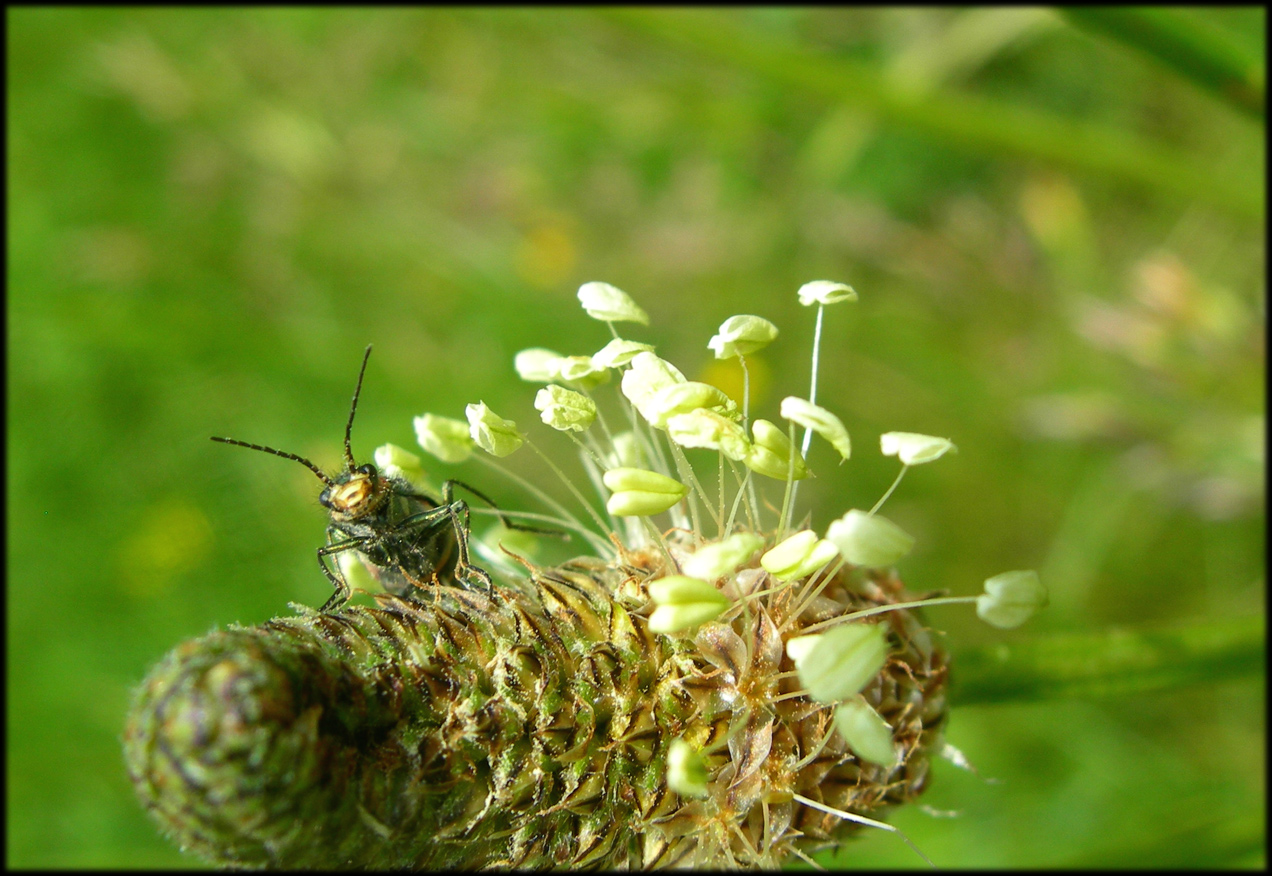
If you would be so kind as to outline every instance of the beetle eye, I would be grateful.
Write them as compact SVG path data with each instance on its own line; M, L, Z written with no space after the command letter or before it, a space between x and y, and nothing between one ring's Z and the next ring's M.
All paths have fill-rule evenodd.
M372 464L368 463L358 467L357 471L362 474L366 475L373 478L377 477L377 468Z
M331 488L323 490L319 497L320 504L327 508L331 508Z

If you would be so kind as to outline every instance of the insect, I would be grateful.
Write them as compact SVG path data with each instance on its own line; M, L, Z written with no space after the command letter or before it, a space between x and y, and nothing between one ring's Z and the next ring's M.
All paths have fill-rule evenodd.
M408 597L414 588L443 583L479 583L489 591L494 586L489 573L469 562L469 507L453 495L458 485L495 507L493 502L478 490L455 479L444 482L440 503L400 478L385 476L372 463L357 464L351 452L351 432L365 370L372 349L369 344L364 355L344 435L344 470L332 478L303 456L231 438L215 437L211 440L273 454L305 465L326 485L318 500L330 512L325 545L317 550L319 564L335 591L320 610L325 613L339 609L350 597L350 587L338 568L333 569L327 558L348 551L358 552L372 573L389 592ZM506 527L542 531L512 523L499 514Z

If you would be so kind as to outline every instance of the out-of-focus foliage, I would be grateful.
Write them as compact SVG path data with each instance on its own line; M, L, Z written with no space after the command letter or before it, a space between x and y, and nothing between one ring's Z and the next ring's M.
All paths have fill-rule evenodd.
M427 410L453 417L481 399L568 461L570 447L537 421L532 392L510 369L514 352L533 345L592 354L609 339L573 298L581 282L604 279L632 293L654 322L627 334L739 397L737 362L716 361L705 345L725 316L751 312L777 323L782 335L750 363L755 412L775 419L781 397L806 393L812 315L794 295L811 278L851 282L861 301L828 310L819 401L844 419L855 448L848 464L815 443L802 493L819 530L849 507L869 507L895 475L896 461L875 452L883 431L950 436L960 453L909 474L887 511L919 544L899 567L911 589L975 593L990 574L1037 566L1053 605L1021 631L999 632L952 608L931 615L957 648L1119 627L1213 623L1262 612L1264 577L1264 128L1181 62L1046 11L1013 9L749 10L745 11L147 10L16 9L8 11L8 865L22 867L190 865L147 822L124 777L118 741L130 688L175 643L232 621L254 623L329 594L312 554L323 538L317 480L299 465L207 441L216 434L271 444L333 467L362 347L375 343L353 441L360 461L384 441L413 446L412 417ZM1160 691L955 709L949 737L995 785L942 763L925 803L961 816L938 820L915 808L894 819L941 866L1258 866L1264 862L1264 706L1261 680L1239 679ZM1229 53L1262 65L1264 10L1194 12ZM845 866L915 866L897 838L877 832L849 845L834 861ZM509 507L532 507L529 497L470 463L429 472L471 478ZM520 473L547 484L541 464L522 453Z

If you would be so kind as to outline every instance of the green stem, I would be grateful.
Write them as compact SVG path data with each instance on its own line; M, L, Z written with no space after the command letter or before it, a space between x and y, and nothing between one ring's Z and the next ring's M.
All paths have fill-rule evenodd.
M1261 121L1265 119L1265 66L1260 58L1248 51L1227 33L1196 13L1181 9L1134 7L1083 6L1059 8L1060 13L1071 23L1084 30L1097 33L1145 54L1216 98Z
M1239 619L1201 623L1174 629L1113 629L1081 634L1067 634L993 644L957 653L953 658L951 702L958 705L1032 701L1073 697L1105 697L1172 689L1198 683L1213 684L1228 679L1261 678L1265 668L1265 619L1259 615Z
M1263 218L1263 181L1216 174L1212 158L1193 156L1130 133L1087 121L1062 117L952 89L938 89L920 95L895 86L879 71L841 56L831 56L744 26L736 12L610 8L603 14L695 54L712 56L737 69L765 78L783 88L866 109L884 121L905 126L936 141L982 153L998 152L1136 183L1151 192L1170 191L1186 199L1201 201L1246 218Z

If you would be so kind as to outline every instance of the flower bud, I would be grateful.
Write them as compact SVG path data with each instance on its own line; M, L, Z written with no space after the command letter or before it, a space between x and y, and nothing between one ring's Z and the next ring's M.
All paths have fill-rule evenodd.
M514 367L518 374L523 380L531 382L547 382L556 378L556 372L551 366L553 361L562 358L560 353L544 348L528 348L517 353L514 358Z
M797 480L807 477L808 472L802 456L794 449L785 432L767 420L758 419L752 423L752 432L755 442L746 460L746 465L757 473L780 480L787 479L792 453L795 458L793 478Z
M829 442L840 453L842 460L847 460L851 452L851 445L848 432L839 418L824 408L804 399L794 396L783 399L780 409L781 416L799 425L812 430Z
M592 424L596 417L597 411L595 403L588 397L553 384L542 389L536 394L535 406L541 413L541 418L544 423L560 431L584 431Z
M709 581L731 574L748 561L764 542L762 537L752 532L738 532L717 542L701 547L682 564L682 571L690 577Z
M467 460L472 455L473 443L468 424L463 421L439 416L430 413L413 419L418 444L428 453L447 463L459 463Z
M665 428L668 417L678 414L688 413L698 409L712 410L726 417L738 415L738 408L735 402L721 390L708 384L699 382L682 382L663 387L651 396L643 412L648 411L647 420L656 428Z
M787 642L787 653L795 663L801 683L809 692L809 697L818 702L828 703L848 698L858 693L885 665L889 648L884 624L856 623L843 623L819 634L793 638Z
M578 298L588 315L597 320L609 322L635 322L645 325L649 325L649 317L631 298L628 294L610 284L602 282L587 282L578 289Z
M653 352L653 345L617 338L612 340L598 352L592 355L591 361L594 368L615 368L629 363L640 352Z
M820 305L827 305L844 301L858 301L858 296L851 286L833 281L821 280L806 282L797 292L800 304L805 306Z
M616 516L648 516L668 510L688 493L688 488L676 480L652 471L633 468L615 468L605 472L602 477L604 483L613 493L607 502L607 511Z
M892 729L877 712L861 697L855 697L834 710L834 724L850 748L860 759L888 768L895 766L897 762L897 753L894 746Z
M670 415L666 421L666 429L671 440L681 447L714 449L735 461L740 461L746 458L751 449L751 445L742 426L734 420L712 410L698 409L686 413Z
M1033 570L1019 570L1001 573L986 580L984 585L985 593L977 597L977 612L981 619L999 628L1008 629L1019 627L1039 609L1047 605L1048 595L1045 587L1041 584L1038 573Z
M947 439L915 433L899 432L890 432L880 435L881 453L886 456L895 455L907 466L920 464L936 460L947 452L958 450L954 444Z
M778 336L778 328L771 322L755 315L736 315L729 318L721 325L717 334L711 338L708 344L709 349L713 350L717 359L725 359L750 354L770 344Z
M829 525L826 538L835 543L848 562L861 566L882 567L893 565L913 547L914 539L895 524L885 518L854 509Z
M672 364L649 352L640 352L632 358L629 369L623 373L621 384L621 392L641 413L647 421L651 419L648 406L658 391L675 384L686 382L683 374Z
M839 556L839 550L832 542L818 537L817 533L811 530L805 530L788 538L764 554L761 559L761 566L780 581L789 581L803 578L815 572Z
M465 411L469 424L470 434L474 442L484 450L498 457L507 456L519 448L524 442L524 438L517 429L514 421L504 419L493 412L484 402L467 405Z
M667 755L667 786L674 792L685 797L705 797L708 792L708 772L705 760L700 753L682 739L676 738L670 744Z
M670 634L689 629L716 618L730 605L730 600L709 582L675 574L649 583L648 588L651 597L657 607L649 619L649 629L654 632Z
M386 443L375 450L373 458L380 472L387 477L404 479L419 491L432 492L419 457L392 443Z

